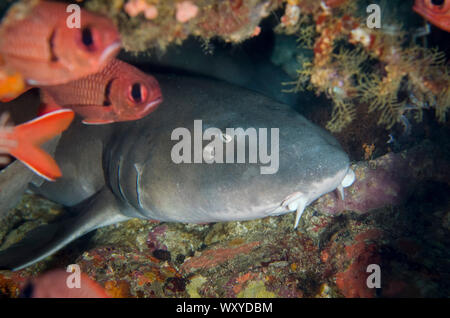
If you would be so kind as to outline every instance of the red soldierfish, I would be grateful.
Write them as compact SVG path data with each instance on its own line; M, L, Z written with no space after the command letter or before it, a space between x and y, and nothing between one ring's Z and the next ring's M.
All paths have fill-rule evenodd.
M68 28L67 20L71 13L66 12L68 4L44 1L40 1L31 8L25 7L24 3L13 6L4 19L0 28L0 55L3 59L6 67L21 74L30 86L55 85L65 83L100 71L118 52L121 47L118 30L108 18L87 11L81 10L80 16L81 28Z
M40 145L58 135L63 131L67 129L74 117L74 112L69 109L62 109L44 115L15 127L8 127L3 124L3 127L0 127L0 150L2 154L9 154L22 162L32 170L39 175L50 181L54 181L57 178L61 177L62 174L57 164L51 156L40 148Z
M41 88L41 98L47 110L56 107L70 108L83 117L83 123L88 124L104 124L123 121L130 121L140 119L155 110L162 101L162 96L159 84L155 78L142 72L136 68L126 63L114 58L105 68L98 73L86 77L66 84Z
M431 23L444 30L450 33L450 0L416 0L414 5L413 10L422 16Z
M104 289L97 283L84 273L80 273L79 282L79 286L77 286L75 281L72 281L70 276L74 274L60 269L53 270L35 278L28 282L21 291L21 296L29 298L110 298Z

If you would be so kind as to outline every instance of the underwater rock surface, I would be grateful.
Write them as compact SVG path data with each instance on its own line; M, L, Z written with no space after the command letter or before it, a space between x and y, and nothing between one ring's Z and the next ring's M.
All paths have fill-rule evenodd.
M294 214L251 221L193 225L134 220L104 228L68 246L56 254L28 268L16 272L0 271L0 297L18 297L29 278L38 276L49 270L76 263L112 297L448 297L450 293L450 226L448 121L444 122L449 103L449 79L448 56L417 45L428 41L431 47L438 32L435 28L429 37L411 40L414 28L422 23L410 9L411 1L391 12L391 18L406 23L406 43L414 47L407 49L397 27L370 32L377 41L374 46L364 47L368 29L349 22L340 34L337 30L346 12L352 12L351 21L360 21L351 4L357 1L325 1L344 5L331 8L331 14L324 16L318 1L277 1L221 1L219 6L211 5L213 0L199 1L199 12L190 6L177 7L176 3L192 1L145 1L147 7L141 11L130 5L139 1L113 0L86 0L87 9L108 14L120 25L126 49L150 54L148 48L165 50L169 43L179 44L194 33L204 40L205 52L213 50L215 36L230 42L260 39L266 29L258 30L261 19L272 9L281 8L281 34L276 34L274 45L263 52L253 46L254 54L246 57L232 67L215 56L206 58L184 50L187 46L175 46L178 56L164 55L154 62L183 68L183 59L195 61L188 70L228 80L235 78L239 84L294 102L298 98L280 92L281 81L289 81L299 71L295 84L327 97L333 102L335 111L331 112L331 102L298 106L323 127L333 117L331 128L342 131L337 138L356 163L352 165L358 178L354 186L345 190L345 202L338 201L335 193L328 194L306 209L297 231L293 229ZM0 212L0 251L18 241L31 229L65 215L63 208L37 196L25 195L15 210ZM367 267L372 264L380 265L381 272L381 289L367 288ZM373 77L364 77L366 86L355 86L354 76L367 74L361 71L369 61ZM262 68L264 61L256 60L255 55L268 55L273 63ZM150 59L127 56L131 60L145 65ZM316 49L324 40L333 40L324 50ZM393 51L379 48L395 48L400 55L382 53ZM354 103L353 96L362 93L364 98ZM210 68L212 61L216 61L223 69ZM157 15L149 3L158 3ZM304 48L296 48L297 39L304 44ZM305 15L295 14L299 5ZM284 38L283 32L297 35ZM432 142L418 143L428 137ZM274 64L283 68L275 72ZM203 23L210 18L214 23ZM436 124L436 118L445 123ZM314 30L321 19L321 26ZM358 1L362 4L374 1Z
M293 229L294 214L251 221L218 223L201 225L166 223L151 221L134 220L97 230L95 234L75 242L56 254L28 268L17 272L0 271L0 292L2 296L17 297L28 278L53 268L62 268L72 263L78 264L84 272L106 289L109 296L116 297L444 297L449 294L449 263L450 201L448 197L449 186L446 182L423 177L417 183L412 195L407 195L400 205L380 207L362 215L346 210L338 215L326 213L325 199L307 208L297 231ZM28 194L16 210L3 220L0 231L4 248L19 238L26 231L59 215L62 208ZM367 289L367 266L371 264L379 264L382 274L381 289ZM376 173L378 168L385 173L381 157L370 167L360 168ZM430 162L425 159L421 168L416 160L414 168L425 171ZM353 198L346 189L347 199ZM359 195L373 195L373 191ZM428 159L434 157L428 152Z

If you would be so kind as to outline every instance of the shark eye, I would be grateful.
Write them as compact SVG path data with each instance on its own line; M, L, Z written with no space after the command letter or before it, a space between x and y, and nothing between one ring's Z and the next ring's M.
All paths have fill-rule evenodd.
M141 103L146 100L148 92L147 91L146 87L140 83L135 83L129 87L129 90L128 97L132 102L137 103Z
M432 10L433 12L438 13L446 11L450 8L450 1L446 0L426 0L425 3L428 9Z

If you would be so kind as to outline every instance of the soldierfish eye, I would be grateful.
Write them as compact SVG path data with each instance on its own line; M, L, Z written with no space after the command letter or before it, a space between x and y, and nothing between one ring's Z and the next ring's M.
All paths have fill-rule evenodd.
M133 83L129 88L128 97L132 102L137 103L141 103L147 99L148 92L147 91L146 87L140 83Z
M84 28L82 31L82 41L85 46L91 46L93 43L92 33L90 28Z
M445 2L445 0L431 0L431 3L436 6L440 6L444 4Z
M80 35L80 42L83 48L91 52L95 50L96 48L96 39L98 38L96 35L96 31L92 28L88 26L89 27L85 27L80 30L81 34Z
M33 284L30 281L22 290L19 296L21 298L32 298L33 294L34 288Z
M425 3L428 8L433 11L437 13L442 12L440 11L445 11L448 9L448 5L450 2L447 0L426 0Z

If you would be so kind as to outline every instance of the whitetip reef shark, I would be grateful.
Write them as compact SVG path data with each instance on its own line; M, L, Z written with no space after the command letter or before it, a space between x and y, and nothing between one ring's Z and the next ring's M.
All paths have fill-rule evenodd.
M134 218L152 219L161 221L199 223L255 219L297 211L295 228L305 207L322 195L337 189L343 198L343 188L351 185L355 178L348 157L335 138L321 128L311 123L289 106L279 103L257 93L215 80L169 75L157 76L164 98L163 104L152 114L138 121L99 126L89 126L76 122L54 142L53 154L64 175L55 182L42 181L34 184L34 191L53 201L75 209L77 213L71 218L55 223L39 227L29 232L23 240L0 253L0 268L16 270L26 267L52 254L72 241L97 228ZM247 160L243 163L175 163L171 158L172 149L177 142L171 138L174 130L181 126L193 132L195 120L202 120L203 128L214 127L224 131L228 128L279 128L279 164L277 173L260 174L261 162L249 163L249 142L245 142ZM11 181L5 177L14 169L15 182L21 182L18 174L30 175L26 168L20 169L16 161L0 173L0 187L5 188ZM11 203L25 186L16 185L14 190L0 198ZM27 183L30 178L22 177ZM269 145L268 151L275 149Z

